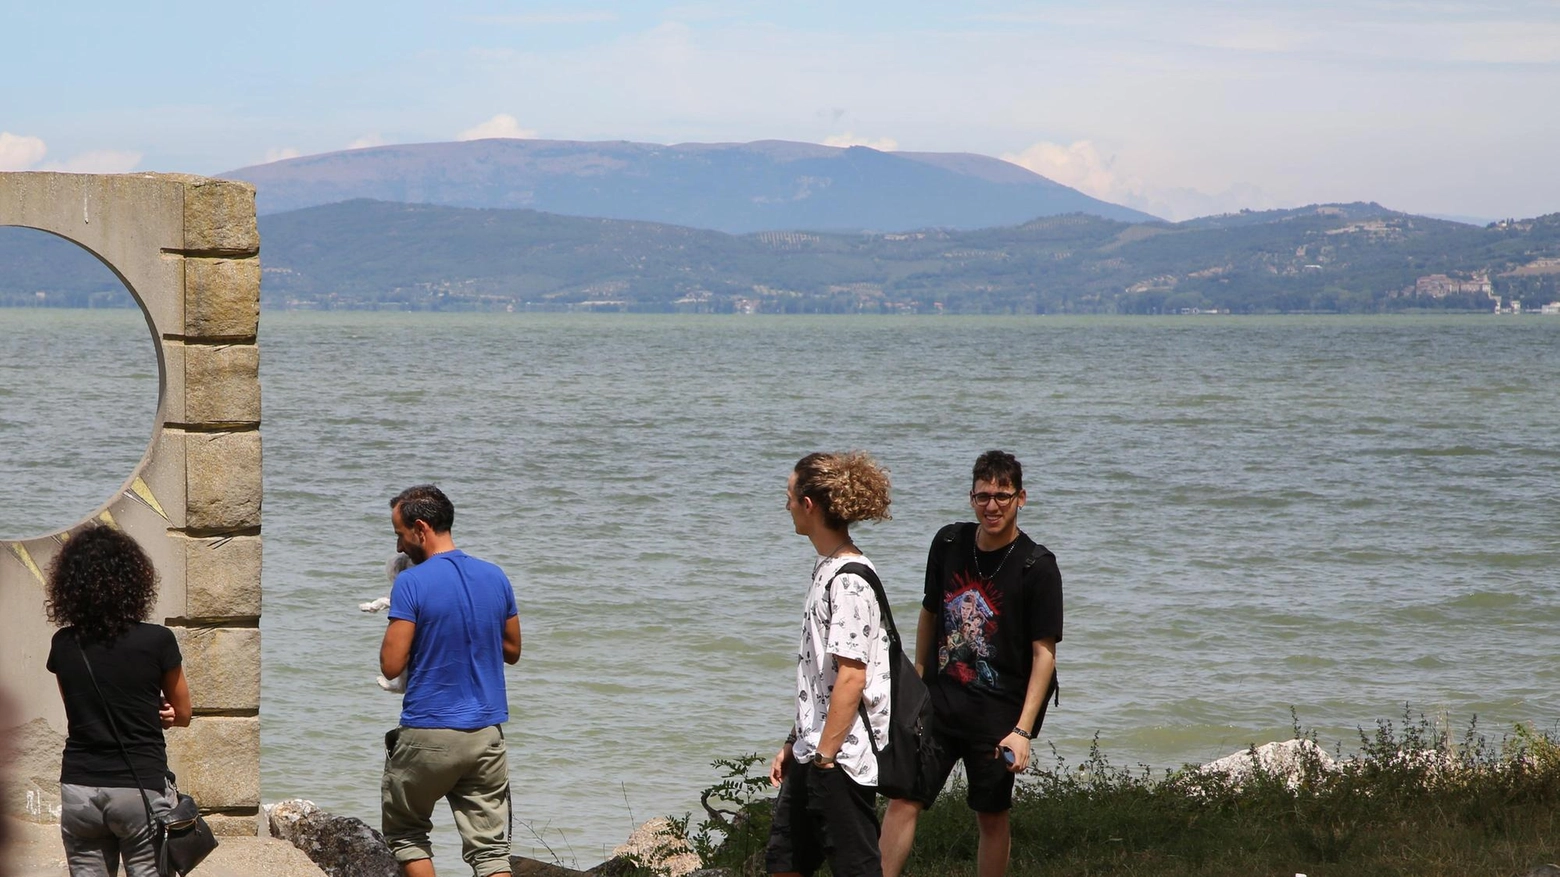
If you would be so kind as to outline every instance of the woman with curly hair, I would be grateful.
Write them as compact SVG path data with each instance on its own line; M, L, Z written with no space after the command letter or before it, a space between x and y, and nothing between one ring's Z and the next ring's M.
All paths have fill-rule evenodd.
M844 453L815 453L801 458L788 478L785 501L797 534L807 536L818 554L805 600L797 669L797 714L790 735L771 763L770 781L779 788L766 857L767 871L776 875L811 874L827 860L835 877L881 877L876 810L877 763L868 734L886 742L890 707L888 634L874 588L858 571L841 571L848 564L860 564L875 578L875 571L848 534L851 523L889 519L889 474L862 451Z
M69 726L61 768L61 831L71 877L118 875L121 859L128 877L156 877L155 849L147 809L155 816L170 811L174 796L162 729L190 724L191 703L178 644L168 628L144 622L156 597L157 575L148 557L132 538L109 526L93 525L71 536L51 565L47 582L48 619L62 628L54 635L46 668L57 676Z

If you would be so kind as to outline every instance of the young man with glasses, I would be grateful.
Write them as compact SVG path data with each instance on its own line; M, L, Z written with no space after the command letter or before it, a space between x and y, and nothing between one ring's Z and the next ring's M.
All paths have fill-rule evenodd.
M977 520L945 526L933 541L928 558L924 598L917 628L916 665L931 691L941 757L937 774L922 778L923 786L913 797L891 800L882 824L881 845L884 877L898 877L910 853L919 813L932 805L956 762L962 759L968 781L967 803L976 814L979 837L977 868L978 877L999 877L1006 872L1010 848L1009 818L1015 776L1026 768L1054 681L1056 644L1062 639L1062 584L1054 555L1018 529L1017 516L1026 501L1020 462L1007 452L992 450L980 455L973 468L970 502Z

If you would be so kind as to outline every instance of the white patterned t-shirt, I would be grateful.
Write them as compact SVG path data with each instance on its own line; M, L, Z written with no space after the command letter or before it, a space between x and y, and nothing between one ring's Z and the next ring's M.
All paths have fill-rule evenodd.
M832 579L837 568L854 561L874 568L865 556L853 555L819 560L806 596L797 668L797 713L795 727L798 737L792 749L797 761L810 761L818 747L838 669L837 656L860 661L866 665L866 681L862 696L879 747L886 745L890 715L890 673L888 637L877 598L870 584L858 575L846 574ZM877 785L877 765L858 711L854 713L853 725L837 755L837 763L858 785Z

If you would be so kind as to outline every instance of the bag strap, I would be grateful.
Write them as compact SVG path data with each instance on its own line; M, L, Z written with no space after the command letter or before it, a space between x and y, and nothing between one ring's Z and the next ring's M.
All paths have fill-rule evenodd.
M840 566L831 577L829 584L843 574L853 574L863 579L871 586L877 599L889 642L890 697L897 686L899 671L899 656L903 654L902 644L882 582L871 567L859 562L850 562ZM858 704L858 714L864 725L872 752L876 758L880 751L863 698Z
M103 708L105 717L123 758L140 793L147 817L148 830L152 831L154 842L156 838L155 824L146 791L133 764L122 737L119 732L110 707L96 679L78 629L74 634L89 678Z

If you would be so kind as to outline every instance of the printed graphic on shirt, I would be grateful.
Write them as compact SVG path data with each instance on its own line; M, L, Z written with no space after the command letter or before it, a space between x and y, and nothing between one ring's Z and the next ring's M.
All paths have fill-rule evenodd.
M942 613L944 628L939 649L938 662L939 672L952 681L976 691L999 692L999 675L991 662L996 650L995 639L1001 613L1001 593L993 587L991 581L978 578L966 572L960 572L953 575Z

